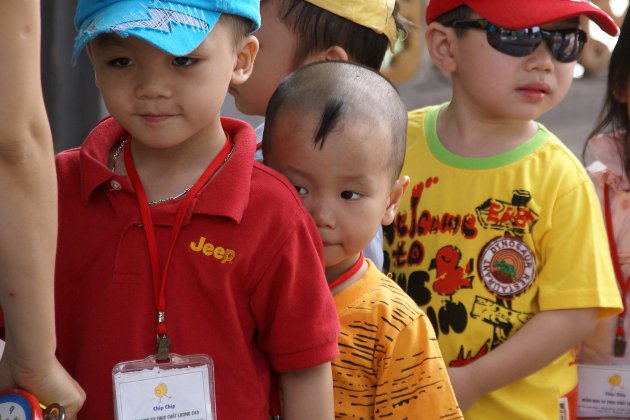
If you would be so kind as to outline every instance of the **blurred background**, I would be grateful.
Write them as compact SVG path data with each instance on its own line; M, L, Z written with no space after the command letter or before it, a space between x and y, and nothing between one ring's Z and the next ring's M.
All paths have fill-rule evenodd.
M70 60L75 32L72 20L75 7L68 8L68 2L42 1L42 81L47 109L57 152L80 145L90 130L106 113L95 85L93 73L86 55L82 52L76 65L72 65ZM581 156L583 145L597 118L605 94L607 63L616 39L605 34L595 25L585 21L583 27L588 29L589 39L575 72L575 79L567 97L560 105L540 118L541 122L559 137L576 155ZM396 54L388 56L382 72L395 83L406 105L411 109L447 101L450 94L449 80L432 65L424 50L423 41L424 0L398 0L401 14L416 25L405 40L401 40ZM262 122L262 117L243 115L237 111L229 94L223 107L223 115L241 118L255 126ZM628 0L595 1L619 20L628 7Z

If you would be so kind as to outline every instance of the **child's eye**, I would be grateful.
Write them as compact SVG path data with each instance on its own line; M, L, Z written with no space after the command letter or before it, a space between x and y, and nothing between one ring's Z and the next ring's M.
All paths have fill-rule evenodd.
M298 195L302 196L307 194L308 193L307 189L298 185L294 185L295 188L298 194Z
M115 67L119 67L124 68L129 67L133 65L133 60L127 57L120 57L108 61L108 64Z
M181 67L185 67L190 66L198 62L198 59L190 57L184 56L180 56L182 57L174 57L173 60L173 64L176 66Z
M360 194L352 191L344 191L339 195L345 200L356 200L360 198Z

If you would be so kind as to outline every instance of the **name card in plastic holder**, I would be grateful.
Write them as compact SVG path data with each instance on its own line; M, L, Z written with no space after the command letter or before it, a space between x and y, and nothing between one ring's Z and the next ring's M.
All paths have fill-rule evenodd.
M589 365L579 364L578 368L579 384L578 417L599 417L630 418L630 365Z
M171 353L167 362L156 362L156 356L150 356L143 360L130 361L118 363L112 371L114 391L114 405L117 420L150 420L175 418L186 420L216 420L216 413L214 383L214 371L212 359L205 355L183 356Z

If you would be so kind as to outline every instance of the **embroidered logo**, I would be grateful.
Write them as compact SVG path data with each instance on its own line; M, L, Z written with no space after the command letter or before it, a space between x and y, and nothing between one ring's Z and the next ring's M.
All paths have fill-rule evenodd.
M202 20L178 11L153 8L146 9L150 17L146 18L140 18L136 20L125 22L112 27L114 32L122 32L129 29L145 28L163 31L167 33L171 33L171 24L177 23L187 25L200 30L208 30L208 26L206 22Z
M235 250L226 248L219 246L215 246L214 244L207 242L205 237L201 236L198 242L190 242L190 249L195 252L199 252L208 257L213 257L218 260L220 260L222 264L228 263L232 263L236 255Z
M194 30L202 31L207 33L210 29L204 18L203 12L189 7L179 6L179 10L174 9L175 5L171 4L166 5L159 1L154 5L145 7L146 15L134 13L120 17L120 22L111 26L112 32L122 33L131 29L151 29L161 31L167 33L171 33L173 24L187 25ZM91 38L104 16L97 14L93 21L80 29L78 38L87 37Z
M515 237L503 236L494 239L487 243L480 253L478 264L479 275L488 290L495 295L505 298L512 298L521 294L529 288L533 282L536 272L534 253L523 241Z

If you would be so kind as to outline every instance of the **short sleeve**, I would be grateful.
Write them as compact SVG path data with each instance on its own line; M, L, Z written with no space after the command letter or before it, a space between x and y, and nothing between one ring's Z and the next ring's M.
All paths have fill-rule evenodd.
M293 223L287 222L286 239L273 255L252 297L252 308L259 332L258 340L259 344L269 356L274 370L282 372L309 368L333 359L338 355L337 341L339 330L339 322L335 306L325 278L321 245L318 232L310 217L304 212L299 212Z
M544 259L539 277L540 281L540 310L546 310L595 307L601 308L599 316L609 316L618 313L621 307L621 301L615 281L600 204L591 182L587 179L558 198L552 211L550 228L541 242L544 248L542 254Z
M438 344L433 328L424 313L420 313L419 317L402 329L389 349L388 354L380 360L377 396L386 394L387 398L377 398L377 406L374 413L391 413L392 418L463 419L456 400Z

